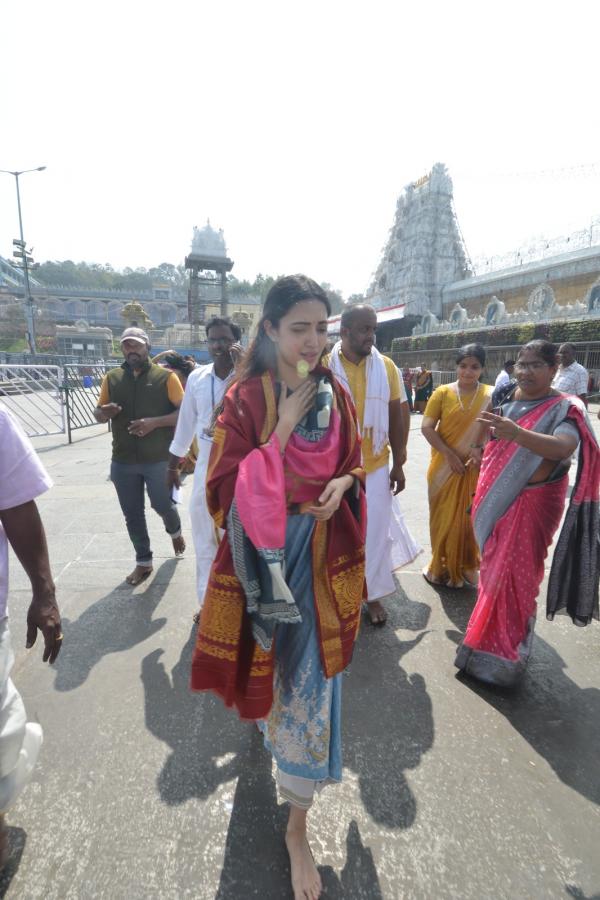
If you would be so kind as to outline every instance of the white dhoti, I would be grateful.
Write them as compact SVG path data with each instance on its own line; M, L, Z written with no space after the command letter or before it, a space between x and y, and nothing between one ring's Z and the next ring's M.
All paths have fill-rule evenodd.
M396 589L392 573L415 559L422 549L414 540L406 524L400 506L398 496L393 496L390 489L388 468L386 464L366 476L367 524L366 545L366 562L367 602L373 602L394 593Z
M189 509L196 560L196 581L198 604L202 607L211 566L216 554L218 543L216 526L208 510L206 498L206 477L212 442L200 439L198 457L194 473L194 477Z
M43 738L41 725L27 722L25 708L20 695L9 676L14 662L7 617L0 622L0 814L4 814L14 803L30 778L36 763Z

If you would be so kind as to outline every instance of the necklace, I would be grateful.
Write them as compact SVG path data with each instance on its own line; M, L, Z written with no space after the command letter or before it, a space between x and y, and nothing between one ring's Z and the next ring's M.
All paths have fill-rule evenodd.
M471 401L468 407L465 408L462 401L459 383L457 381L457 395L458 401L460 406L463 411L470 411L473 405L474 401L478 395L481 384L478 384L477 388L473 394Z

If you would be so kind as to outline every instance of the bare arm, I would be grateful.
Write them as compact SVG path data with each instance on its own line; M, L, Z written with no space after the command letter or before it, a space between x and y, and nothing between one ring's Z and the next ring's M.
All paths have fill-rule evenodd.
M43 633L45 645L43 660L53 663L60 650L62 637L60 615L55 596L55 587L51 572L45 533L36 504L33 500L21 505L0 511L0 519L9 542L30 580L33 594L27 617L27 630L26 647L31 648L35 642L38 628Z
M484 422L489 426L493 426L497 437L506 440L514 442L545 459L559 461L568 457L573 453L577 445L577 440L574 435L567 434L549 435L540 434L521 427L509 418L497 416L488 412L483 412L477 421Z
M402 466L405 462L407 441L410 422L410 415L407 402L403 402L398 399L389 402L389 440L392 453L393 464Z
M390 486L395 495L405 488L405 478L402 468L406 459L406 446L408 437L407 416L404 416L402 407L406 407L408 414L408 403L402 403L400 399L389 401L389 440L392 453L392 468L390 472Z
M181 483L179 475L179 467L181 463L181 457L169 452L169 456L167 468L167 486L172 489L174 487L179 488L181 487Z
M131 421L128 427L129 433L139 437L145 436L149 433L157 428L164 427L175 427L179 414L179 408L172 412L163 416L145 418Z
M94 411L94 416L97 422L103 424L114 418L119 412L120 414L122 408L117 403L110 402L96 407Z
M469 451L469 459L466 465L480 467L485 446L489 438L490 426L476 419L477 424ZM489 411L491 406L491 397L484 410Z
M401 414L403 429L403 433L405 436L404 444L405 454L405 462L406 460L406 449L409 437L411 416L409 404L407 400L401 403Z
M441 438L436 429L439 420L434 419L425 415L422 420L421 430L423 435L429 444L435 449L444 454L450 449Z
M421 430L424 437L432 447L445 456L448 463L453 471L458 474L464 474L465 470L465 465L455 451L446 444L440 436L436 428L439 420L434 419L428 416L424 416L422 422Z

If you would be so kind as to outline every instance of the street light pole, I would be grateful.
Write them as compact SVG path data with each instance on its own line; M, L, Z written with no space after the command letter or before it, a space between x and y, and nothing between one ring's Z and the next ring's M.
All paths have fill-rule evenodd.
M19 176L28 172L35 171L43 171L47 167L43 166L32 169L17 171L0 170L1 173L13 175L15 177L17 197L21 248L25 286L25 311L28 333L28 342L31 354L35 355L37 351L36 346L35 321L33 306L33 300L30 287L27 251L24 238L21 206L19 184Z
M15 173L20 233L20 238L22 246L22 250L23 270L25 282L25 309L28 333L28 341L31 353L35 355L37 351L36 345L35 322L29 277L27 253L24 239L19 184L19 173Z

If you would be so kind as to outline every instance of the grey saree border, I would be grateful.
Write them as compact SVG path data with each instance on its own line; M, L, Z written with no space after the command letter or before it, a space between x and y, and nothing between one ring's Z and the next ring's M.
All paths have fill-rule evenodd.
M483 552L484 546L497 522L517 499L542 461L542 457L535 454L525 448L519 447L510 462L503 470L479 505L473 520L474 533L481 552ZM552 406L543 416L532 431L539 433L546 433L550 431L564 419L572 402L566 397Z
M533 642L535 623L535 616L529 618L527 633L524 640L519 647L519 660L511 661L487 651L476 650L463 643L460 644L457 650L454 664L458 669L482 682L500 687L514 687L521 679L526 669Z

